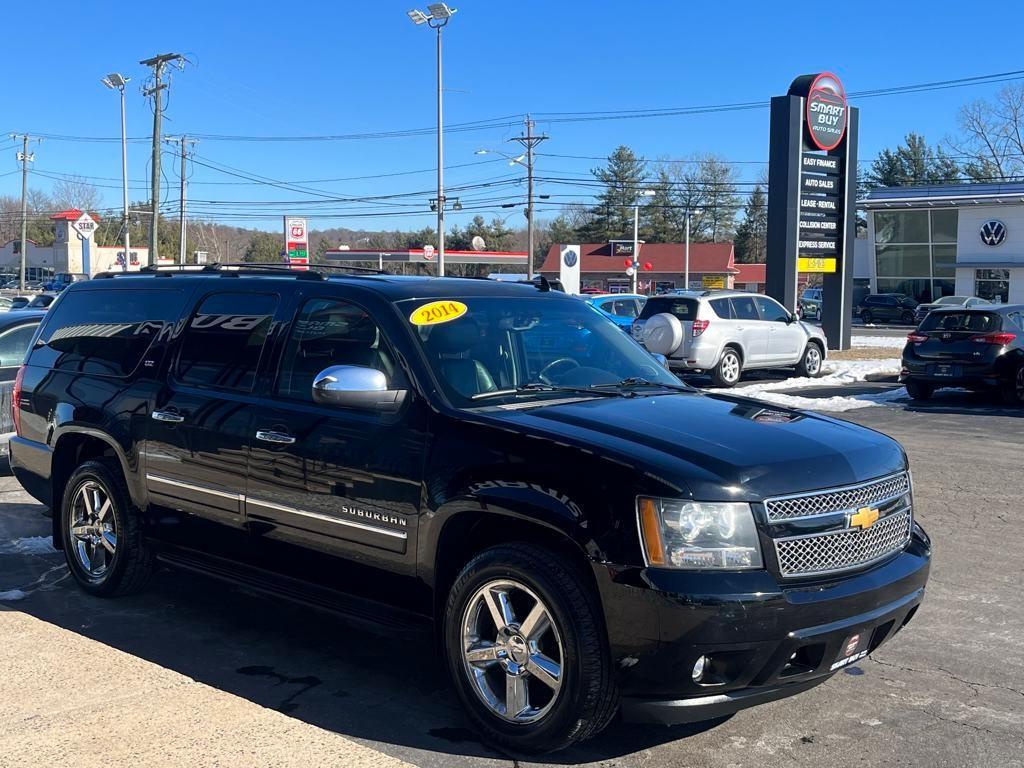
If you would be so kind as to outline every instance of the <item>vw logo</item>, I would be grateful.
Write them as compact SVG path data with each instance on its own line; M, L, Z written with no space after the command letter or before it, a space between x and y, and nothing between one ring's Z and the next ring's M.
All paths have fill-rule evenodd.
M982 242L989 246L997 246L1004 242L1006 235L1006 226L1002 221L996 220L989 220L983 224L980 230L980 235Z
M578 255L575 250L569 249L564 254L563 259L566 266L570 268L574 267L576 264L578 259Z

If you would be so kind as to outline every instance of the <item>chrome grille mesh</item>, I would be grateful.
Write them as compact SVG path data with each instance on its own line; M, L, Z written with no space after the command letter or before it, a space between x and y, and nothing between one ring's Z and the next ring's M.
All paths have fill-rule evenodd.
M764 503L768 521L774 522L856 509L862 506L876 504L885 500L897 497L910 491L910 483L907 473L901 473L866 485L786 498L769 500Z
M775 547L781 575L787 577L816 575L858 567L900 550L907 544L911 533L912 514L910 508L884 518L865 530L851 529L796 538L775 540Z

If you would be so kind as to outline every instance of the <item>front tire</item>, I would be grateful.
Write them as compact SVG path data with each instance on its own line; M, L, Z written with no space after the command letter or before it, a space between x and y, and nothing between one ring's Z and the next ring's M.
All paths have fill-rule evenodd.
M927 383L914 380L909 380L905 382L905 387L909 396L914 400L920 400L922 401L930 399L934 393L935 389L933 385Z
M902 314L901 318L903 325L915 325L915 313L907 311Z
M721 359L711 372L713 383L718 387L731 388L739 382L742 372L742 360L737 350L728 346L723 352Z
M66 558L72 575L85 591L98 596L111 596L131 593L143 589L153 572L153 555L142 539L141 522L131 502L119 465L112 459L99 459L85 462L75 470L65 487L61 505L61 530Z
M796 367L796 372L799 377L816 378L820 376L822 372L822 352L816 343L809 343Z
M873 316L870 310L864 310L861 314L862 323L866 325L870 325L873 321Z
M446 656L456 691L473 724L489 743L518 752L551 752L595 735L605 728L619 707L604 622L592 588L585 583L583 575L549 551L526 543L493 547L477 555L465 566L450 591L444 618Z

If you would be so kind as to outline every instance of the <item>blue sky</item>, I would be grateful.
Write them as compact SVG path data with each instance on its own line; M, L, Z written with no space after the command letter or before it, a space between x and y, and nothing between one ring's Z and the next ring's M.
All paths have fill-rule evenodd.
M447 184L454 186L490 184L461 192L466 211L449 215L449 224L462 223L478 210L488 216L500 202L522 200L521 172L499 158L474 155L479 147L509 149L523 114L683 107L764 100L784 92L795 75L827 69L837 72L849 92L1021 69L1017 48L1003 35L1024 25L1024 3L986 2L983 17L961 2L835 2L835 15L811 14L807 2L491 2L464 0L445 33L446 124L501 118L485 130L454 132L446 137ZM248 136L340 135L434 127L434 33L412 24L405 15L412 1L298 3L183 1L155 10L106 1L86 4L49 1L22 34L7 34L0 52L0 194L19 194L21 184L8 131L91 137L119 137L118 98L98 82L110 70L129 75L128 134L148 138L152 114L138 90L148 73L137 61L160 52L182 52L192 62L173 76L164 132ZM198 143L188 191L197 211L213 212L220 221L277 230L281 213L345 212L346 218L313 218L312 227L419 228L433 222L426 204L434 184L435 138L429 134L409 137L331 141L251 142L205 139ZM759 110L596 122L537 122L551 137L539 151L555 155L604 156L622 142L649 159L712 151L737 163L745 179L756 178L768 153L768 110ZM999 84L855 101L861 108L861 158L869 159L913 129L934 143L955 132L957 108L967 100L992 96ZM120 144L49 139L34 148L39 174L84 176L100 187L107 205L119 204ZM537 162L538 175L566 178L585 174L600 161L542 155ZM139 141L128 148L133 200L147 197L148 144ZM300 184L300 190L252 184L207 165ZM407 194L384 201L312 205L305 200ZM177 200L177 158L165 154L168 202ZM539 192L580 200L584 190L548 183ZM46 190L54 179L38 175L31 185ZM497 207L516 226L522 218Z

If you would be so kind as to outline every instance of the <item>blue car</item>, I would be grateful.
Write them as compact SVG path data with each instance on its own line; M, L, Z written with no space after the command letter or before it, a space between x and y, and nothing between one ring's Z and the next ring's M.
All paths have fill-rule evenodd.
M606 315L626 332L630 334L633 321L638 317L647 299L646 296L634 294L595 294L581 296L586 302Z

